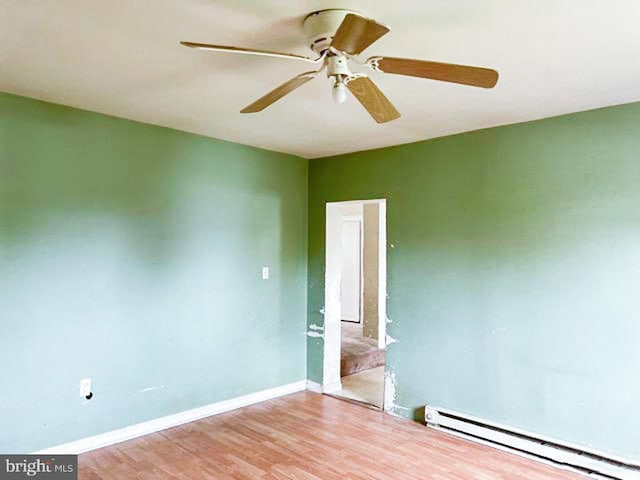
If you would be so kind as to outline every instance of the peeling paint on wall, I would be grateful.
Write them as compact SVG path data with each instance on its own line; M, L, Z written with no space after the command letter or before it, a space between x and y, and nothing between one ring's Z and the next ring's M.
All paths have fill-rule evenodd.
M397 382L395 370L387 370L385 373L384 398L383 409L386 413L399 416L408 417L411 412L411 409L396 404L397 390Z
M313 324L309 326L309 329L318 331L322 331L324 330L324 326L320 326L315 324Z
M396 383L397 383L395 371L391 370L385 370L384 379L384 394L383 409L385 412L394 413L396 407L395 403L396 395Z
M396 339L387 334L386 337L386 345L388 345L399 342L400 341Z
M166 386L163 385L158 386L148 387L140 390L136 393L143 393L153 391L158 389L162 389Z
M306 332L306 335L310 337L323 338L324 338L324 334L314 331L310 331Z

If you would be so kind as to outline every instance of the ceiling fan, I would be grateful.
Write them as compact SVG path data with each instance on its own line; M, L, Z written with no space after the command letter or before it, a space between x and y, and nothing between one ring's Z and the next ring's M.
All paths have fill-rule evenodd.
M320 69L299 74L244 108L240 113L253 113L261 111L283 97L319 75L324 69L332 80L332 96L337 103L344 103L348 89L379 124L399 118L400 113L366 74L350 71L350 64L380 72L418 77L486 88L494 88L498 79L498 72L492 69L420 60L391 57L374 56L362 61L357 57L370 45L389 32L389 28L357 12L341 9L329 9L314 12L305 17L303 27L308 39L310 48L319 56L315 59L299 55L269 51L182 41L182 45L197 49L285 58L321 64Z

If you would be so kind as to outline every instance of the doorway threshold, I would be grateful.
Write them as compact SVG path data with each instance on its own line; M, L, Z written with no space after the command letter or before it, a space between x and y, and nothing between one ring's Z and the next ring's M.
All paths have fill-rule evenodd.
M371 410L382 411L382 407L368 402L355 399L346 396L342 396L337 393L324 393L322 394L334 398L367 408Z

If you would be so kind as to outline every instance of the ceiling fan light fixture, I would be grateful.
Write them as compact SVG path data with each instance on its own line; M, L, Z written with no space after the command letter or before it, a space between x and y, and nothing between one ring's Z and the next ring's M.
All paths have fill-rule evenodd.
M347 95L347 89L344 83L340 79L336 79L332 89L332 98L336 104L342 104L346 101Z

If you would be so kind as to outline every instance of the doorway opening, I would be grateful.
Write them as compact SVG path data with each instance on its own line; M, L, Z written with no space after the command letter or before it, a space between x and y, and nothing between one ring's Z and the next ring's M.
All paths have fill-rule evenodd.
M323 392L383 409L385 352L386 346L386 200L376 200L335 202L326 204L325 326Z

